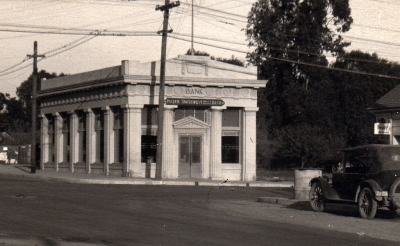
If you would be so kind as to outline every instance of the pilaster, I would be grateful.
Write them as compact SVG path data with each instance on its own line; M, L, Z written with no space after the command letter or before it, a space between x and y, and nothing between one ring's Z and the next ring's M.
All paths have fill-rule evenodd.
M256 181L256 113L259 109L256 107L250 107L248 108L244 108L243 115L243 161L243 181Z
M109 164L111 164L111 157L113 153L110 148L112 144L110 144L115 142L111 140L112 125L111 122L111 112L110 108L107 106L103 108L102 107L104 118L104 173L105 175L109 175Z
M68 112L70 119L70 167L70 171L74 173L74 163L77 163L79 159L79 141L78 128L78 124L79 124L77 115L75 111L71 111L69 112Z
M222 121L222 108L216 108L212 107L211 114L211 126L210 149L210 178L213 180L218 180L222 179L221 174L221 166L222 160L221 153Z
M162 178L173 179L178 177L178 172L173 170L178 170L178 164L174 159L175 150L174 145L174 139L173 118L174 114L173 110L178 106L173 106L165 105L164 108L163 141L165 144L162 145L162 156L163 154L162 163Z
M63 153L62 142L63 144L62 133L62 118L60 114L59 113L55 113L54 115L53 113L54 121L54 126L55 124L54 131L54 137L55 141L54 145L55 153L54 152L55 159L54 168L57 172L59 170L58 165L58 164L62 162Z
M44 163L45 163L49 162L49 158L50 144L48 132L49 132L49 121L47 117L43 114L40 115L41 127L41 154L40 169L43 170L44 170Z
M123 174L124 176L141 177L141 115L142 105L128 105L123 106L124 110L124 153Z

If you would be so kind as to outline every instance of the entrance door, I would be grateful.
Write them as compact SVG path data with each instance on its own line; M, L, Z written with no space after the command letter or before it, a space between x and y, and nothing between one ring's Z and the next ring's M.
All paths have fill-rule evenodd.
M179 178L201 178L201 171L202 173L201 166L201 136L185 135L187 136L180 136L179 141Z

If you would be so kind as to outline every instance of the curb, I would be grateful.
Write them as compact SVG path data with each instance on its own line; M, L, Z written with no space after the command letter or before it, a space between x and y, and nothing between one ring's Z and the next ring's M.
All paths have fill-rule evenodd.
M259 197L257 200L257 202L274 204L285 205L309 205L309 201L299 200L289 198L275 197Z
M78 177L60 177L48 176L40 174L22 173L4 172L0 172L0 176L8 176L22 178L40 179L44 180L62 182L80 184L93 184L116 185L146 185L161 186L165 185L178 186L192 186L215 187L248 187L271 188L293 188L293 182L288 181L286 182L262 182L258 181L252 182L241 182L237 181L227 182L203 181L198 181L166 180L133 180L128 178L120 179L99 179L95 177L86 178Z

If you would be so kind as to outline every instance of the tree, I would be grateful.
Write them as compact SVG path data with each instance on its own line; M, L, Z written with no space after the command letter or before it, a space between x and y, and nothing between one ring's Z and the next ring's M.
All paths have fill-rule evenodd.
M16 92L18 98L8 98L10 97L0 92L0 103L2 106L2 110L0 110L0 133L5 132L7 137L2 137L0 141L3 144L9 144L16 145L29 143L31 138L30 134L32 122L32 101L31 103L33 76L31 75L28 79L21 83ZM65 75L62 73L59 75L42 70L38 74L38 90L40 87L40 83L41 79L45 78L47 79Z
M387 138L378 137L373 135L373 127L375 122L375 116L367 111L366 109L400 83L399 80L382 77L342 72L335 71L331 73L332 79L335 83L333 88L335 95L332 99L338 103L335 111L336 127L343 130L345 134L346 144L351 147L361 145L375 143L388 143ZM333 67L361 72L386 75L396 77L400 77L400 64L392 62L379 58L377 54L371 54L356 50L347 53L339 60L334 63Z
M32 85L33 81L33 75L30 75L28 79L21 83L21 84L17 89L16 93L20 101L25 104L27 108L31 108ZM37 80L38 80L37 86L37 90L40 90L41 82L42 79L49 79L57 77L65 76L65 74L61 73L62 74L58 75L55 73L49 73L44 70L41 70L38 74Z
M325 108L332 108L332 103L328 100L331 95L329 73L325 70L303 64L307 63L326 66L329 65L324 54L328 53L339 57L344 55L344 47L349 46L338 33L349 31L352 22L348 0L260 0L254 3L248 17L248 23L246 33L250 47L255 47L254 51L248 55L250 62L259 67L259 78L269 80L262 95L264 102L259 104L260 110L259 125L266 125L259 131L257 143L265 142L261 138L267 138L278 146L271 155L284 157L302 166L306 164L313 166L319 165L322 156L326 157L334 155L334 151L323 147L321 143L340 143L340 139L337 134L333 133L329 136L319 135L328 127L333 125L329 120L331 112Z

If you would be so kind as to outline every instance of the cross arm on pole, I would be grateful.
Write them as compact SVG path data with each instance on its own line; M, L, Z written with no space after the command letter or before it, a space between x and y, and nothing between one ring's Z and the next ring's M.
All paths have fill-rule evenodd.
M163 6L157 5L155 9L155 10L159 10L164 11L164 10L180 6L180 2L178 1L174 2L172 2L168 4L162 5Z

